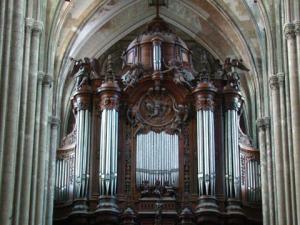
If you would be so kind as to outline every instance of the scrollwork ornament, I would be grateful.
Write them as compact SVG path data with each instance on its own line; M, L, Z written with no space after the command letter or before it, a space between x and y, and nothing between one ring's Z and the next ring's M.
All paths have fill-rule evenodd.
M295 25L292 23L288 23L284 25L284 32L286 39L291 39L295 38Z

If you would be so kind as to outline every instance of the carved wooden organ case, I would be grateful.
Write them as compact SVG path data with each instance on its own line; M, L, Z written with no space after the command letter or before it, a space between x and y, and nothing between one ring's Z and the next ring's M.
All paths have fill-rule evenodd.
M122 56L124 63L122 73L114 74L110 56L107 61L105 78L96 77L95 60L86 59L75 61L73 72L75 79L75 89L71 100L75 117L74 130L64 138L61 147L57 150L54 220L54 224L216 224L261 224L260 191L260 172L259 153L251 144L248 137L240 130L239 121L243 100L240 91L238 69L244 69L241 61L227 59L224 65L217 65L215 70L207 69L208 60L205 53L202 60L203 69L197 72L193 69L191 52L183 41L170 31L167 25L159 17L149 24L147 30L132 42Z

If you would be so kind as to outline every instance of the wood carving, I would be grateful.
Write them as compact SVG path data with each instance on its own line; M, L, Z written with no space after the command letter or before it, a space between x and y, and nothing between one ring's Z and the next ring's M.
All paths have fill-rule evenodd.
M173 133L181 130L181 126L187 121L188 115L188 107L185 105L177 104L173 96L167 93L165 89L162 89L158 91L150 88L147 93L143 95L139 101L133 107L129 108L128 115L129 119L132 123L132 125L137 127L136 133L141 132L146 132L152 130L158 132L164 130L169 133Z

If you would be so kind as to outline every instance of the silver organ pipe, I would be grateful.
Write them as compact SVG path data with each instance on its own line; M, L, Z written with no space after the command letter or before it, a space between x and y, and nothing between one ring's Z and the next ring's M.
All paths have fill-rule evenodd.
M162 57L161 48L161 42L156 40L153 43L153 66L154 70L159 71L157 70L161 70Z
M71 195L73 192L73 179L75 174L74 173L74 153L72 150L71 152L65 153L64 152L63 156L58 156L57 161L56 159L55 190L55 200L59 202L62 201L66 201L70 199ZM71 150L66 150L69 151Z
M226 189L226 194L228 198L240 198L240 190L241 186L240 175L240 162L238 140L238 111L229 109L225 113L225 131L226 129L225 138L225 151L226 165L225 163L226 171L225 177Z
M90 147L90 143L91 115L88 109L78 110L76 119L77 125L77 141L75 151L75 186L74 184L75 192L75 198L83 198L87 197L88 188L89 180L89 167Z
M249 160L247 164L247 191L248 201L251 202L256 202L260 201L261 197L261 193L260 174L260 165L258 161L259 160Z
M197 110L197 150L198 164L197 162L198 168L198 181L199 195L215 195L215 149L214 126L214 119L213 112L209 110Z
M101 116L101 120L100 143L100 149L99 172L99 181L100 195L115 195L117 186L117 158L118 150L117 152L118 146L118 113L115 109L109 110L111 109L103 109Z
M146 134L138 134L136 140L137 161L136 162L136 184L139 188L145 181L149 182L149 186L155 186L156 181L159 181L161 185L168 184L176 187L178 186L179 166L179 155L179 141L177 133L171 135L164 132L158 133L151 131Z

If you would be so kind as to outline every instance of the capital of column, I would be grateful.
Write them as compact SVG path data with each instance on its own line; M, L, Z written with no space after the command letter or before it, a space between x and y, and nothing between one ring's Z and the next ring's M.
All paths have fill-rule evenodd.
M284 84L285 80L285 74L281 72L282 73L277 73L278 81L281 88Z
M269 77L269 85L272 91L273 90L278 90L279 88L279 79L277 75L273 75Z
M43 32L44 28L44 25L42 21L34 20L34 22L32 26L32 30L35 32L39 33L39 34Z
M25 27L27 31L31 31L34 24L34 21L36 21L32 18L27 17L26 19L25 17Z
M223 92L225 101L225 110L234 110L239 111L241 108L244 101L242 96L241 95L239 91L227 85L224 88Z
M44 85L42 86L47 86L51 87L52 83L53 83L53 79L51 75L49 74L45 74L43 78L42 84Z
M290 39L295 38L295 25L292 23L288 23L284 25L284 32L286 39Z
M49 120L48 118L50 124L51 124L52 127L58 127L60 124L60 119L58 117L54 116L49 116Z
M300 35L300 21L296 21L294 22L295 26L295 33L297 36Z
M45 74L45 72L41 71L39 71L38 74L38 82L40 85L43 81Z
M214 111L215 106L214 97L216 93L217 90L214 85L210 82L203 81L205 82L200 82L197 86L193 91L193 94L195 98L195 106L197 111L201 110Z
M91 97L92 93L91 88L87 88L79 91L75 92L71 98L72 104L73 104L73 108L75 111L76 112L82 110L86 110L90 109L91 105Z
M265 129L270 127L270 117L262 117L258 119L257 119L256 123L258 128L261 129Z
M118 111L119 109L119 103L120 93L121 91L117 82L115 81L107 81L100 86L97 91L100 96L100 102L99 107L100 111L104 111L102 110L107 109L111 110L114 109Z

